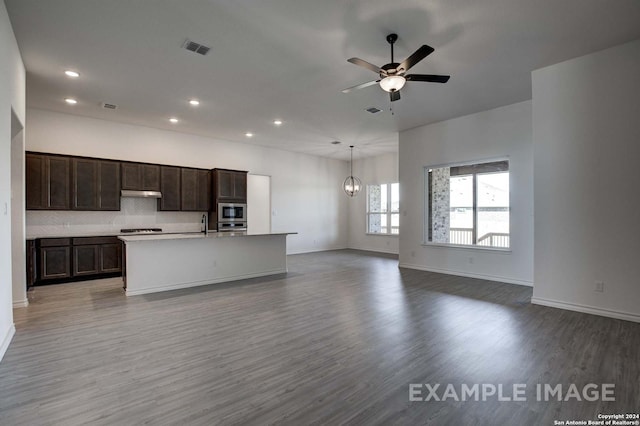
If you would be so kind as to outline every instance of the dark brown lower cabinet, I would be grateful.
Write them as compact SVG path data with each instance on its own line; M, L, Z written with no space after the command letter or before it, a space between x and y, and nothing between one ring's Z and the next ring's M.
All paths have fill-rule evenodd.
M96 245L82 245L73 247L73 276L91 275L99 274L99 247Z
M44 239L38 240L39 245L38 256L38 275L40 280L62 279L71 277L71 242L69 238L54 238L52 239Z
M37 260L39 274L36 282L43 283L53 280L60 282L67 280L98 278L107 275L116 275L122 273L121 262L122 243L115 237L80 237L76 238L63 238L39 239L36 244L39 248Z
M100 264L100 273L113 273L122 272L122 262L121 264L122 256L122 243L118 241L110 244L104 244L100 246L99 254Z
M36 240L26 240L26 267L27 271L26 276L26 284L27 290L33 287L37 279L37 275L36 260L37 256L36 245Z

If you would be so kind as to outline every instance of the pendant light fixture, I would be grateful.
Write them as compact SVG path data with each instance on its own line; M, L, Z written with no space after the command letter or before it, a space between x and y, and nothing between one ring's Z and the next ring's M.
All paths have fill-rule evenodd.
M343 188L346 194L350 197L356 197L360 190L362 185L360 179L353 175L353 150L354 146L352 145L350 146L351 152L350 171L350 175L345 180L343 184Z

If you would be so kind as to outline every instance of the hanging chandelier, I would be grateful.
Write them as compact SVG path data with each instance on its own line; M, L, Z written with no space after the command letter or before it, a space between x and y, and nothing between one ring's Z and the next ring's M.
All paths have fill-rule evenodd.
M350 175L346 178L343 184L343 188L346 194L350 197L354 197L358 194L360 190L362 185L360 179L353 175L353 150L354 146L352 145L350 146L351 152L350 171Z

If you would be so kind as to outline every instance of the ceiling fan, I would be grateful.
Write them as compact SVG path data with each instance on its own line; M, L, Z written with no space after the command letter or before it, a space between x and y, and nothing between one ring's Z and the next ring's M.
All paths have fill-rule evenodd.
M400 89L404 86L407 81L415 81L445 83L449 80L450 76L425 74L406 74L407 71L434 51L433 48L427 45L423 45L411 55L401 63L394 62L394 52L393 47L398 38L398 34L393 33L385 37L391 48L391 62L380 67L358 58L349 58L348 62L368 69L378 74L380 78L376 80L350 87L341 91L346 94L353 90L368 87L378 83L382 89L390 94L390 102L400 100Z

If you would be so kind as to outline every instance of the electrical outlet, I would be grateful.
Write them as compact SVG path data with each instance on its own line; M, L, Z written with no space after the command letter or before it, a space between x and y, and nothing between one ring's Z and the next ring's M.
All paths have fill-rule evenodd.
M414 258L415 258L415 253L416 255L415 251L411 251L411 257Z
M600 281L596 281L595 284L595 291L598 292L604 292L604 282Z
M473 257L469 257L468 259L468 263L470 264L474 264L474 259Z

